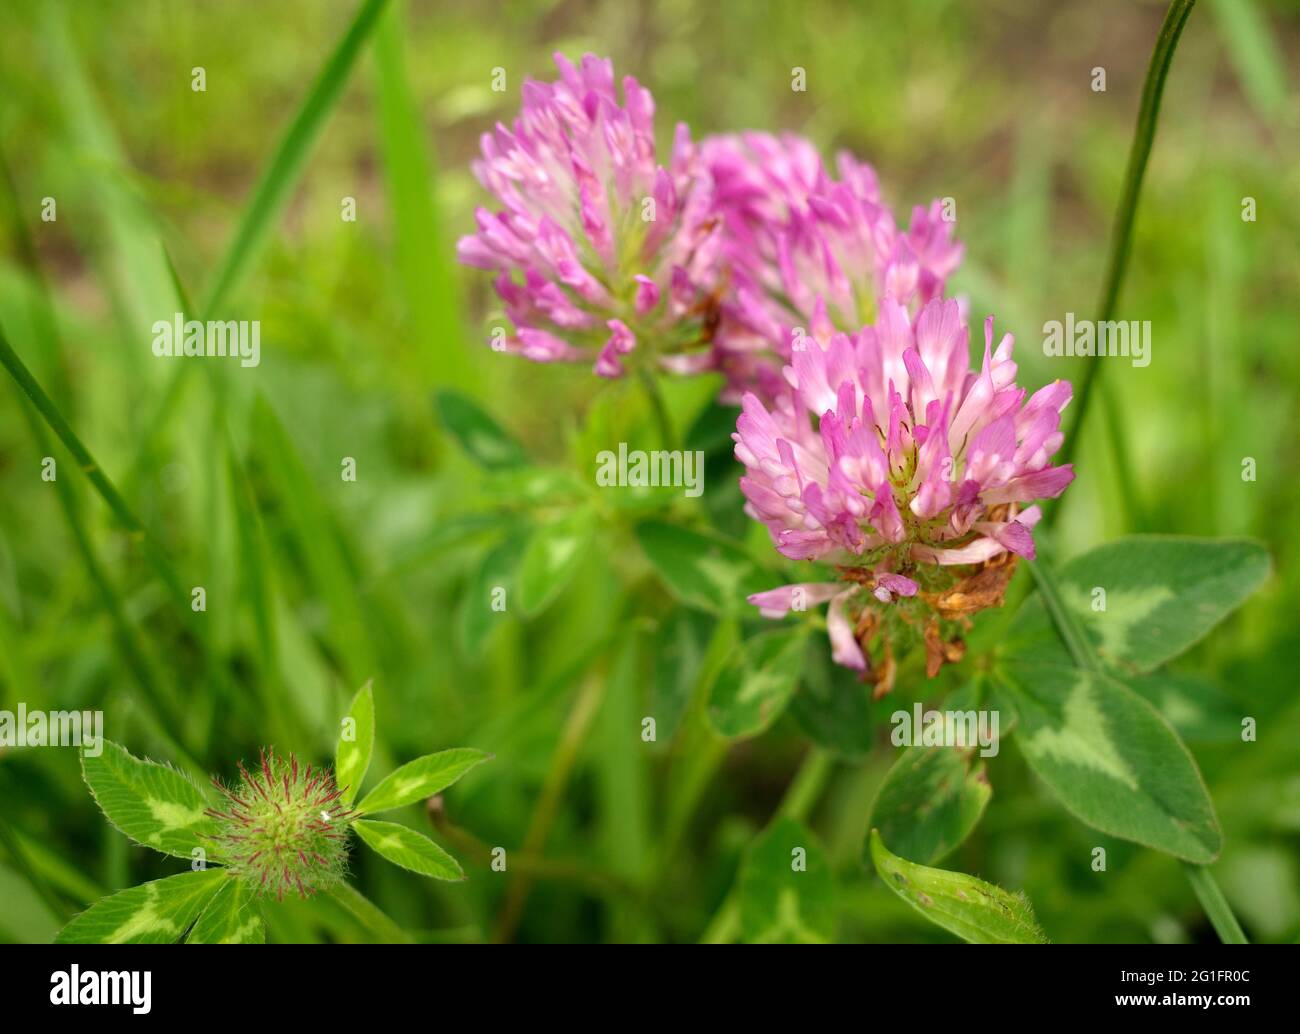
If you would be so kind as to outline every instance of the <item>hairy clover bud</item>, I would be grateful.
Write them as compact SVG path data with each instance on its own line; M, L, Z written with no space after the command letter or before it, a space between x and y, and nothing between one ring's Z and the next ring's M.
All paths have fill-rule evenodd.
M274 749L260 753L260 767L250 773L241 762L238 766L242 779L238 786L230 789L214 778L213 783L224 796L225 811L210 809L207 813L220 822L220 832L214 836L222 861L254 894L282 899L286 891L296 890L304 899L341 881L347 858L347 820L356 815L339 801L343 790L336 788L332 774L325 770L302 769L293 754L286 759L275 756Z

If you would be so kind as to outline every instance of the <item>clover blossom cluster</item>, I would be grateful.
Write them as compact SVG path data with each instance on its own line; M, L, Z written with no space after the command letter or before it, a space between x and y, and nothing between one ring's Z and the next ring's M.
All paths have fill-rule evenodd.
M526 83L520 118L484 137L476 174L504 209L477 212L478 232L460 240L460 260L497 273L495 288L515 329L506 347L536 361L588 361L601 377L621 377L630 365L651 362L676 373L723 373L722 401L742 404L734 439L748 515L763 523L783 556L833 567L837 580L789 585L749 597L770 618L826 601L833 659L870 677L883 693L893 681L889 638L873 662L869 644L890 620L911 626L924 640L930 674L963 652L959 634L970 614L999 603L1017 557L1034 557L1032 529L1042 514L1034 501L1058 496L1073 479L1072 468L1050 463L1062 443L1061 412L1072 396L1069 382L1055 381L1030 396L1016 385L1011 334L994 343L993 316L985 319L983 356L972 366L965 303L946 296L946 282L962 259L948 200L914 208L907 228L898 226L870 166L843 152L830 169L810 142L792 134L744 133L707 137L697 145L679 124L668 168L656 164L652 99L633 78L624 78L620 104L611 63L588 54L577 67L557 55L560 79L554 84Z

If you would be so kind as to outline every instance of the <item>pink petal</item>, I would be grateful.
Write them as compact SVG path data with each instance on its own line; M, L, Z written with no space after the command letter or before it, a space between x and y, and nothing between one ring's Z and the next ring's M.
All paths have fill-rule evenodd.
M784 586L763 592L750 595L747 599L749 603L759 607L761 614L768 618L783 618L790 610L802 611L811 605L817 605L832 598L844 589L839 583L800 583Z
M840 665L861 671L865 671L866 665L865 657L853 633L853 627L846 614L846 600L858 590L855 586L834 597L831 601L827 616L828 635L832 646L832 659Z

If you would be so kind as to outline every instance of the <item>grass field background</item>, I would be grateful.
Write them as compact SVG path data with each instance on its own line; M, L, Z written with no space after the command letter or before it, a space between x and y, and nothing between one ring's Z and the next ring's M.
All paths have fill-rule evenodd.
M872 709L882 749L809 772L806 737L793 718L722 753L691 722L647 748L639 738L672 604L628 532L637 510L604 500L594 539L567 588L535 615L484 615L481 590L537 528L561 516L568 480L589 484L594 453L650 418L632 388L598 382L586 369L531 365L485 347L496 313L486 278L454 264L454 245L485 198L469 171L481 131L516 114L523 77L551 78L551 52L606 54L655 93L661 146L680 119L699 134L741 127L794 130L872 161L896 210L950 195L967 256L952 286L1017 336L1022 385L1080 375L1083 365L1042 356L1043 322L1094 311L1143 77L1164 7L1147 2L988 3L378 3L339 53L359 3L9 3L0 17L0 328L146 530L132 535L6 376L0 397L0 708L102 708L108 737L141 754L225 777L265 743L328 762L346 701L373 678L380 728L374 773L440 748L470 744L496 754L449 792L437 816L413 807L401 817L460 856L470 880L437 885L355 852L356 885L417 939L690 940L729 932L725 904L744 850L779 809L805 818L824 844L837 888L838 937L874 941L942 939L860 864L869 806L889 762L887 713L933 692L914 678ZM1215 799L1228 844L1215 872L1253 940L1300 938L1300 703L1297 699L1300 376L1296 300L1300 295L1300 19L1293 4L1208 0L1194 10L1174 63L1142 200L1120 318L1152 321L1151 366L1112 360L1103 374L1113 406L1095 405L1081 433L1078 475L1044 550L1060 561L1125 532L1255 537L1269 544L1277 573L1259 596L1178 666L1212 680L1186 733ZM1213 936L1174 860L1094 833L1062 813L1009 745L992 771L993 805L950 866L1026 892L1055 941L1208 939ZM0 939L41 942L98 895L176 871L178 863L135 847L103 821L80 778L75 750L0 750ZM150 325L179 311L262 321L260 366L153 357ZM548 486L474 463L441 420L434 394L451 390L478 401L552 478ZM273 939L365 940L368 931L327 901L267 910ZM735 512L737 465L711 468L707 511L770 568L779 558ZM687 384L669 396L684 425L706 396ZM1131 471L1115 468L1107 434L1126 442ZM1258 742L1239 744L1240 715L1258 720ZM1085 864L1096 844L1111 852L1105 875ZM505 874L487 866L497 845L512 859ZM807 92L790 91L793 67L807 69ZM206 612L189 609L193 586L206 589ZM1106 92L1090 89L1093 68L1106 68ZM340 218L343 197L356 199L356 222Z

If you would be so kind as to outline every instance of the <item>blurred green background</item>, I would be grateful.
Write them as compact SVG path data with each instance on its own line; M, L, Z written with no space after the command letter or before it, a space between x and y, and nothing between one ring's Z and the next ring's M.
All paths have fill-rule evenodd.
M683 618L628 535L638 507L604 500L594 540L564 591L534 616L486 611L485 588L509 577L530 534L591 488L592 458L649 420L637 395L579 369L530 365L484 347L497 313L486 277L455 266L453 245L485 198L468 170L481 132L516 113L523 77L552 78L551 52L606 54L655 93L661 143L681 119L698 135L741 128L790 129L872 161L899 216L935 196L953 196L967 257L952 287L1018 337L1022 385L1080 375L1082 363L1042 357L1042 323L1093 312L1143 78L1164 6L1127 0L864 3L390 3L337 92L284 156L282 204L250 212L250 199L359 5L314 3L10 2L0 32L0 327L154 537L181 587L205 586L207 613L191 614L4 377L0 397L0 707L103 708L107 735L137 753L226 776L263 743L329 761L340 715L356 686L373 677L381 738L372 780L398 762L447 746L473 745L497 754L448 793L441 812L402 815L460 856L470 881L436 885L355 851L355 882L415 937L433 940L684 940L735 935L723 906L746 848L779 809L804 817L823 843L835 883L836 937L870 942L944 939L860 866L868 808L890 760L888 712L937 692L915 677L870 708L832 763L800 767L810 739L795 710L762 737L721 748L682 710L712 618ZM1082 432L1078 476L1046 548L1057 560L1133 530L1258 537L1271 545L1278 576L1179 666L1216 682L1181 725L1211 788L1227 838L1217 877L1253 940L1300 938L1300 704L1296 703L1298 482L1300 235L1300 21L1294 4L1207 0L1194 9L1170 76L1118 315L1153 324L1150 367L1108 366L1138 505L1125 503L1099 403ZM1097 834L1067 816L1028 773L1011 743L989 769L995 796L980 828L945 865L1027 892L1049 937L1060 942L1214 939L1174 860ZM0 750L0 939L43 940L95 897L184 866L132 845L102 819L81 782L74 750ZM149 325L216 293L220 318L262 320L260 367L154 359ZM446 388L471 396L520 442L543 473L482 469L444 428L432 398ZM273 939L354 940L366 933L327 901L268 909ZM705 509L774 571L779 559L737 512L736 468L714 450ZM669 402L685 428L715 384L674 389ZM1258 719L1258 743L1239 743L1240 715ZM660 716L658 743L640 741L644 714ZM1086 864L1096 844L1111 852L1106 874ZM510 868L491 872L487 851L505 846ZM58 481L41 480L42 457L57 458ZM807 92L790 91L793 67L807 69ZM356 222L339 218L343 197L356 198ZM1257 481L1241 480L1242 457L1257 460ZM342 458L356 459L356 482L340 479ZM195 65L206 69L206 92L190 89ZM1257 221L1242 221L1242 198L1256 199ZM1106 92L1089 88L1096 66L1106 68Z

